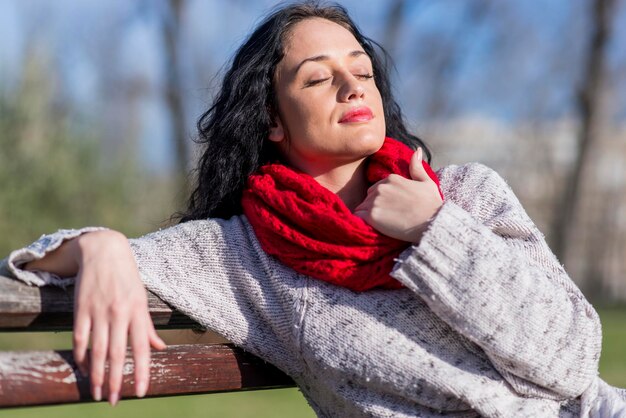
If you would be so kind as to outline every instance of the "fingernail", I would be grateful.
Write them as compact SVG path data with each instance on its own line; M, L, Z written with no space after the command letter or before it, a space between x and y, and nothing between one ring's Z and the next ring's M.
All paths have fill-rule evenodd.
M137 386L137 397L141 398L144 397L147 391L147 386L146 382L142 381L140 381Z
M119 399L119 394L116 392L112 393L111 393L109 397L109 401L111 406L115 406L117 403Z
M102 397L101 388L100 386L96 386L93 391L94 393L93 395L95 400L97 401L101 401Z

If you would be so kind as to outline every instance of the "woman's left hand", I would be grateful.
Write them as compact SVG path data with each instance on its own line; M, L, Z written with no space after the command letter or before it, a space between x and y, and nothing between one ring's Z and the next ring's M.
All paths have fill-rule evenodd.
M422 163L422 151L421 146L412 156L409 169L412 180L396 174L392 174L371 186L364 201L356 207L353 213L358 216L381 233L400 240L415 243L419 242L430 221L442 205L442 200L436 183L429 177Z

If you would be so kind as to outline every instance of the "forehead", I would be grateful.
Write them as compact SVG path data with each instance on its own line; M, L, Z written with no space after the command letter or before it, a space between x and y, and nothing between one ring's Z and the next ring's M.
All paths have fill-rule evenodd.
M297 23L290 31L285 43L285 54L282 60L286 66L290 67L296 65L304 59L312 56L321 54L338 57L346 54L354 50L364 50L359 43L349 30L338 24L325 19L317 18L311 18Z

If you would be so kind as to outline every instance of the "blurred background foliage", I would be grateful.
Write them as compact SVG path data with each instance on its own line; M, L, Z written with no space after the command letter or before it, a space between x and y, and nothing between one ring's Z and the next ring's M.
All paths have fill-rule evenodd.
M434 152L434 167L478 160L496 169L510 184L574 280L600 312L604 329L600 373L611 384L626 387L626 310L621 305L626 298L626 7L624 0L463 0L374 0L367 2L342 0L365 34L382 43L397 64L392 75L395 90L411 129L425 139ZM210 102L230 54L276 0L137 0L133 1L7 0L0 4L0 257L56 229L100 224L134 237L167 225L168 216L183 206L189 187L188 172L194 165L199 151L193 142L195 120ZM0 417L73 416L195 416L272 417L280 407L280 416L314 416L297 389L126 401L113 410L105 405L79 405L0 411ZM0 349L71 348L70 333L48 334L0 334ZM171 336L170 342L190 341L195 336Z
M129 236L139 235L162 225L173 210L174 194L172 180L167 177L148 173L137 164L137 151L130 143L115 152L105 152L97 122L72 120L70 113L63 103L58 101L57 94L44 66L33 56L26 66L21 86L10 94L0 95L0 203L0 254L4 254L37 238L43 233L62 228L74 228L89 225L100 225L123 231Z

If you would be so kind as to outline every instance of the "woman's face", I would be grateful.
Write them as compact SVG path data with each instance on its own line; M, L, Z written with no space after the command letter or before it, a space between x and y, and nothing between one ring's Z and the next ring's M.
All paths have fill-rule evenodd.
M284 57L277 66L274 82L278 105L278 114L274 116L275 125L270 129L269 139L277 143L283 154L292 165L310 174L334 166L360 160L377 151L384 143L385 125L381 95L374 81L371 60L353 35L343 27L326 19L312 18L298 23L292 29L286 40Z

